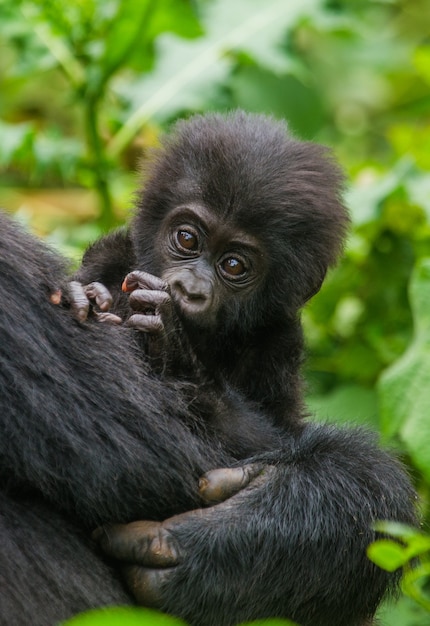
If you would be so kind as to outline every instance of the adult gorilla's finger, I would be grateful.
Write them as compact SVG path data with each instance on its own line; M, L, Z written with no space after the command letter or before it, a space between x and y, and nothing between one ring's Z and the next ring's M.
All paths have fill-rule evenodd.
M155 608L161 608L163 604L163 596L162 591L163 583L166 582L174 570L174 568L166 569L152 569L136 566L122 566L121 571L127 585L133 594L137 602L143 606Z
M170 567L179 564L181 556L179 545L172 535L162 522L144 521L138 521L127 524L110 525L98 528L93 533L92 537L98 543L105 553L113 558L130 563L136 563L143 566L156 567Z
M200 478L199 483L199 491L201 496L205 503L212 504L226 500L248 486L257 476L261 475L267 466L260 463L255 463L233 468L221 468L209 471Z

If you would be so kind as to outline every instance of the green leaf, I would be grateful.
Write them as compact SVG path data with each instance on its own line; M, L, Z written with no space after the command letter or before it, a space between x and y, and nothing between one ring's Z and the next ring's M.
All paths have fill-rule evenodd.
M410 282L409 297L414 319L414 337L409 347L402 357L382 374L378 386L382 432L387 437L399 435L415 463L430 481L429 453L430 447L430 299L430 258L425 258L418 263L414 271Z
M430 45L425 45L418 48L415 53L413 61L416 68L426 82L430 84Z
M79 615L63 623L62 626L185 626L185 622L176 618L154 611L146 609L142 609L121 607L108 607L110 608L93 610Z
M1 137L0 148L0 166L7 166L16 159L18 160L19 154L31 150L34 138L34 128L31 123L10 124L0 121L0 133Z
M21 11L30 29L33 30L39 41L62 68L75 87L81 86L84 77L84 70L74 54L67 36L69 33L69 24L62 11L58 11L58 4L41 1L37 3L21 2Z
M367 554L371 561L386 571L393 572L407 563L409 559L404 547L393 541L384 539L375 542L370 545L367 550Z
M364 182L358 181L346 194L346 202L351 211L354 224L358 226L374 221L380 218L381 208L381 203L403 183L412 170L413 164L409 158L406 157L398 162L387 174L380 178L369 179L369 177L363 177Z
M402 541L405 546L405 551L408 561L416 557L426 555L430 549L430 537L413 527L411 527L401 523L389 521L382 521L376 523L374 526L377 531L387 534Z
M184 38L194 38L204 33L193 6L195 3L185 0L152 0L156 10L152 14L149 32L150 37L153 39L161 33L166 32L172 32Z
M412 598L429 612L430 612L430 599L428 587L428 583L430 574L430 562L424 562L426 563L421 563L416 567L409 570L406 574L402 582L402 588L405 594L409 595Z
M208 92L226 78L235 59L233 52L242 51L258 59L260 64L280 72L291 68L281 44L285 31L304 15L309 15L319 4L319 0L297 0L288 3L283 0L268 0L262 4L259 0L214 0L207 4L202 20L206 36L197 40L187 41L168 34L157 39L158 62L153 72L130 85L119 86L124 97L134 105L134 111L125 125L113 139L109 149L111 156L115 156L127 146L144 123L154 116L163 121L182 109L200 109L207 100Z
M429 618L428 612L411 599L406 596L402 596L394 603L392 599L387 600L380 608L377 614L379 624L386 626L424 626L428 624Z
M236 105L249 111L264 112L286 118L293 132L304 138L313 138L323 125L324 115L320 94L312 86L305 84L295 76L290 74L283 76L257 66L245 66L232 76L230 88Z
M130 0L120 3L103 40L104 53L100 59L100 86L96 83L90 86L94 92L98 89L119 69L127 62L135 49L144 41L147 47L149 40L148 32L151 15L155 6L153 0Z
M388 534L392 536L400 539L407 540L411 539L418 535L426 537L415 528L414 528L402 523L389 521L380 521L374 524L374 529L380 532Z
M259 620L251 622L246 623L241 626L297 626L296 623L289 620L280 619L276 618L277 619L267 619Z
M332 393L317 395L310 395L307 399L307 404L317 420L330 423L372 425L376 425L377 408L376 395L373 390L357 385L350 384L338 386Z
M89 611L79 615L65 622L60 626L186 626L185 622L176 618L148 609L142 609L123 607L108 607L108 608ZM246 623L242 626L297 626L296 623L289 620L275 618L273 619L264 619Z

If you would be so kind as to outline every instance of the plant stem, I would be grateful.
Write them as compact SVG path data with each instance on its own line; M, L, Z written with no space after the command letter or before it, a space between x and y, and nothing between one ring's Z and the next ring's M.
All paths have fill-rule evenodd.
M75 89L79 89L83 85L85 77L83 68L79 62L75 59L69 48L60 37L53 35L50 24L46 20L40 24L35 18L40 15L40 11L34 6L23 4L20 8L23 16L31 25L33 31L51 54L56 60L62 70L68 78Z
M99 133L99 121L98 119L100 98L88 96L86 100L85 107L86 136L91 166L93 170L95 187L100 201L100 213L97 221L102 227L106 229L112 226L116 219L113 207L112 197L108 180L109 172L109 167L104 150L104 146Z
M130 116L126 122L111 140L107 148L107 154L112 158L116 158L130 143L143 125L169 102L197 76L205 71L210 71L210 67L217 63L225 54L227 50L238 48L245 42L272 23L277 21L287 12L295 11L294 6L290 7L283 0L273 5L263 6L255 13L251 13L246 20L238 24L234 24L214 41L208 41L205 48L199 51L199 55L190 60L182 69L165 82L135 111Z

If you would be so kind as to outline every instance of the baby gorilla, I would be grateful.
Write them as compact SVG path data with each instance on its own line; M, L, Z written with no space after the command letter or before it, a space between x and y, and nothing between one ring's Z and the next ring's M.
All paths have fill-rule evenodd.
M300 371L303 349L302 332L298 312L308 299L319 290L328 267L335 262L341 249L348 221L347 213L340 199L342 175L325 148L293 139L282 124L262 116L237 112L226 116L219 115L197 116L178 124L153 163L143 191L138 194L137 213L129 228L109 235L97 242L87 251L76 279L85 285L89 297L97 296L99 303L144 333L140 338L145 353L154 357L154 366L165 375L227 381L230 386L263 409L274 423L292 429L300 428L303 411ZM129 271L123 289L133 292L128 300L120 290L122 280ZM105 287L112 293L113 303L109 303Z

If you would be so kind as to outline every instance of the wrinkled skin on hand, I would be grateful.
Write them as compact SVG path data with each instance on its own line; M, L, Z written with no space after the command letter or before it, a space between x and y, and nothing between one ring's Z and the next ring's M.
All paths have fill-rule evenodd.
M162 333L166 331L166 326L170 326L173 313L172 303L167 283L161 279L157 277L142 271L134 271L127 275L123 281L122 288L124 292L130 293L129 302L132 309L136 312L127 320L127 324L132 327L143 332L150 333Z
M161 309L167 317L171 306L171 302L167 284L159 278L142 271L135 271L126 276L122 285L122 291L130 294L129 302L132 309L138 311L127 319L127 325L147 333L161 333L164 329L164 324L161 315ZM70 305L76 319L83 322L87 319L90 313L103 313L105 316L98 316L99 320L115 323L122 323L121 317L111 314L107 314L112 305L112 295L105 285L99 282L94 282L84 285L77 281L69 281L67 294Z
M91 311L92 315L96 316L99 321L115 324L122 324L122 319L118 316L109 312L112 302L112 297L108 289L101 282L93 282L87 285L83 285L77 281L69 281L67 288L67 298L74 315L78 321L83 322L87 319Z
M143 333L145 340L145 354L150 357L152 366L155 371L164 375L184 379L191 379L197 383L206 383L206 376L202 366L198 360L180 321L176 313L168 284L160 278L145 272L136 270L128 274L123 281L122 290L130 294L129 303L134 313L126 320L127 325Z
M168 284L160 278L142 271L133 271L126 276L122 284L122 291L129 294L129 304L134 313L123 322L128 326L144 333L145 353L150 359L154 370L167 376L192 377L194 381L204 381L204 375L175 312ZM84 286L77 281L71 281L68 285L67 296L76 319L82 323L91 315L96 316L99 321L114 324L120 324L124 321L119 316L109 312L112 302L112 297L109 291L102 283L94 282Z
M150 607L162 608L164 603L163 588L177 568L191 556L175 535L175 531L182 530L188 525L197 521L204 522L231 505L228 500L243 489L252 489L253 481L260 481L268 466L257 463L234 468L220 468L206 473L199 481L199 492L202 500L210 506L176 515L162 522L150 521L138 521L127 524L120 524L101 527L94 531L93 537L107 555L122 562L121 570L126 582L139 604Z

